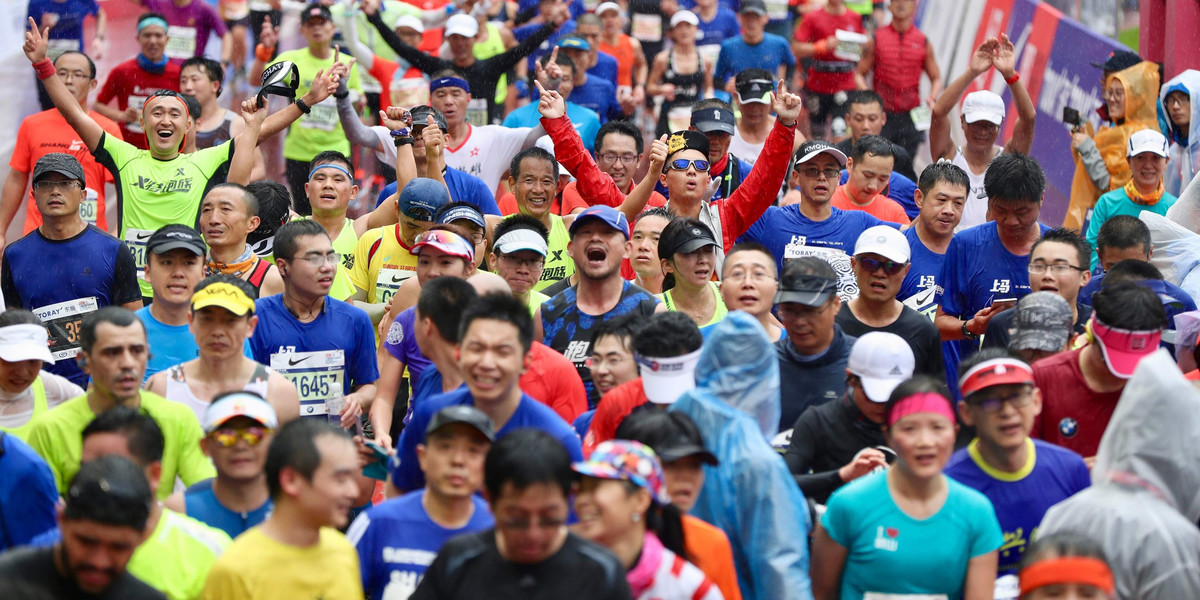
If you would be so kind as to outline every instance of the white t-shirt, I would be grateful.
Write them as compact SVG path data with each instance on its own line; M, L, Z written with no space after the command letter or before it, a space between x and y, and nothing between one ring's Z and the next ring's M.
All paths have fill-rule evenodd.
M765 145L765 137L763 142L753 144L745 140L741 135L739 129L735 128L729 148L729 153L750 164L754 164Z
M531 128L508 128L497 125L475 126L468 125L468 135L458 147L445 149L445 160L447 165L479 178L495 193L502 175L508 171L512 158L523 149Z
M968 177L970 186L965 203L961 220L959 224L955 229L955 233L985 223L988 204L988 198L985 190L984 183L986 172L977 175L971 169L960 146L956 151L955 157L950 163L963 169ZM1002 153L1002 148L996 147L993 158Z

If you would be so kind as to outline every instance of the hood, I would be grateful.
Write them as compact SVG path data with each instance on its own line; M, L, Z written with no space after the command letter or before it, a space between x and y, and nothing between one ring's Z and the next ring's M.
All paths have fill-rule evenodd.
M1110 77L1118 79L1124 86L1126 101L1126 108L1124 120L1125 125L1140 125L1134 129L1157 128L1157 99L1156 94L1159 89L1160 78L1157 63L1146 61L1129 68L1110 75Z
M743 311L733 311L716 326L704 345L696 370L696 386L728 405L748 415L757 422L765 437L769 440L777 434L780 415L780 379L777 353L757 320Z
M1190 141L1194 142L1200 140L1197 134L1200 129L1200 71L1190 69L1181 73L1162 86L1159 95L1160 125L1173 143L1188 147ZM1189 95L1190 101L1190 111L1191 118L1188 131L1181 130L1171 122L1165 111L1165 100L1167 95L1176 91L1181 91Z
M1142 361L1124 389L1116 409L1102 438L1092 476L1094 485L1111 485L1115 482L1127 483L1135 481L1171 505L1193 523L1200 519L1200 430L1195 425L1200 409L1200 391L1185 379L1168 353L1161 349Z

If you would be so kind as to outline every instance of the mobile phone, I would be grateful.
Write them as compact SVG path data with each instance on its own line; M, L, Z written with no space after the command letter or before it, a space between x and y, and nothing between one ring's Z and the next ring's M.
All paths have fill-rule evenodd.
M1062 116L1062 121L1066 124L1074 126L1078 126L1082 124L1082 120L1079 111L1068 106L1064 106Z
M1006 310L1015 306L1017 302L1017 298L1001 298L993 300L992 305L994 307L999 307L1000 310Z

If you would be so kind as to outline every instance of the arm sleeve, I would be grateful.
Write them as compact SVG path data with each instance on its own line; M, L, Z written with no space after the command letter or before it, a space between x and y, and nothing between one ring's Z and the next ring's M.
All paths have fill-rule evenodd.
M142 294L138 284L136 264L130 251L124 243L118 243L116 253L113 284L113 303L118 305L142 299Z
M6 506L4 528L7 532L9 543L13 546L27 545L35 537L56 527L57 519L55 506L58 499L58 493L53 475L48 465L41 460L35 458L22 467L17 474L5 468L6 477L13 477L12 486L13 490L20 490L18 505ZM22 456L15 453L7 461L24 460Z
M400 57L427 74L431 74L441 70L454 68L453 64L429 55L404 43L397 33L383 21L379 12L368 16L369 21L378 30L384 42Z
M613 207L619 207L626 198L609 175L602 172L584 146L582 141L567 117L555 119L541 118L541 123L546 130L554 144L556 157L576 179L576 185L579 195L587 199L592 205L601 204Z
M339 120L348 140L355 146L363 146L374 150L380 145L379 140L369 127L363 123L353 106L352 101L348 94L345 98L337 99L337 104ZM388 95L387 91L381 92L381 97Z
M15 286L12 276L12 269L7 257L6 251L0 261L0 295L2 295L7 309L16 309L23 308L20 296Z
M777 119L756 162L744 181L725 202L720 203L722 234L725 248L731 248L734 242L756 222L774 202L787 174L787 165L790 159L796 126L786 127Z

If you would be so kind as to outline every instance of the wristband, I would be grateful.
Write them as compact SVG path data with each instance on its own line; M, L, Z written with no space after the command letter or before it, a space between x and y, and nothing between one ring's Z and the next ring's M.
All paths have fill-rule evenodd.
M1010 86L1020 80L1020 76L1018 72L1014 72L1013 76L1010 78L1005 78L1005 83Z
M404 137L394 136L393 139L395 147L398 148L405 145L413 145L415 142L414 138L410 136Z
M311 107L301 98L297 98L294 102L295 105L302 113L307 115L311 113Z
M261 43L258 43L255 49L255 58L264 62L269 62L271 59L273 54L274 48Z
M340 90L334 93L333 96L336 100L346 99L349 95L349 90L347 89L345 90Z
M967 327L968 321L963 321L961 328L961 332L965 340L975 340L980 337L976 334L972 333Z
M814 55L825 54L827 53L827 45L825 40L820 40L814 43Z
M401 128L396 130L392 130L389 132L391 137L396 138L410 137L412 136L410 128L406 127Z
M39 80L44 80L56 74L56 70L52 61L48 58L44 59L44 60L32 65Z

